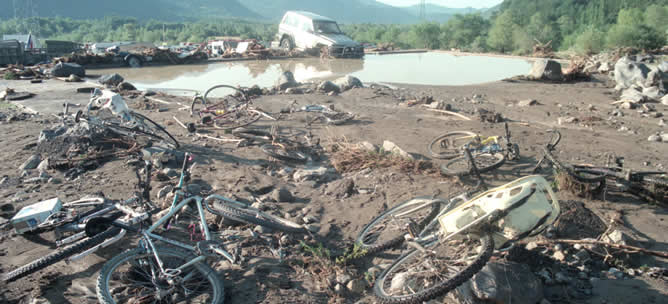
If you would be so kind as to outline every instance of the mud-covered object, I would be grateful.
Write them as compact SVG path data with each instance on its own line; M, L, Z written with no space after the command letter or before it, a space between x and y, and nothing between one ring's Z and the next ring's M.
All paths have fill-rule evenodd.
M299 85L296 81L292 72L288 71L284 72L283 72L277 81L276 86L279 90L284 90L288 88L295 87Z
M529 74L527 78L534 80L542 80L559 81L563 80L563 76L562 71L561 64L556 61L552 60L539 60L535 61Z
M340 87L341 90L344 91L354 88L359 88L363 87L363 85L361 81L357 78L353 76L349 75L342 77L334 81L334 85L335 84Z
M132 84L128 82L121 82L118 86L118 90L133 91L138 89Z
M104 85L115 87L122 83L125 79L120 75L116 73L112 74L110 74L101 76L98 80L98 82Z
M52 76L57 77L68 77L71 75L75 75L79 77L85 77L85 69L81 66L77 64L71 63L66 63L60 62L53 67L49 72Z
M339 87L331 81L324 81L318 85L318 90L326 93L335 92L337 93L341 91Z

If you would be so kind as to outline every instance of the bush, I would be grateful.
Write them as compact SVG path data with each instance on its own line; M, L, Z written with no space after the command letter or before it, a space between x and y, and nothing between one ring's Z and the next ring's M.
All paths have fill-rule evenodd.
M612 27L608 33L607 42L607 46L611 48L626 47L633 47L641 49L655 49L661 47L666 44L666 39L665 35L650 27L645 25L625 25L619 24Z
M19 76L16 74L10 71L6 73L5 73L3 77L6 80L15 80L19 79Z
M605 41L604 34L600 31L592 27L588 27L585 31L578 35L575 41L575 50L579 53L587 55L597 53L603 50L605 45Z

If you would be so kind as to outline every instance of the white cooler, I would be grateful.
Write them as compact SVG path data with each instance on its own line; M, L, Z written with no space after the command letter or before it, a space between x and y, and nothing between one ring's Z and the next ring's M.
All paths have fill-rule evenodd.
M62 207L62 203L57 197L49 200L44 201L27 206L23 208L11 219L11 223L15 229L16 233L21 234L33 230L48 217L52 214L59 211Z

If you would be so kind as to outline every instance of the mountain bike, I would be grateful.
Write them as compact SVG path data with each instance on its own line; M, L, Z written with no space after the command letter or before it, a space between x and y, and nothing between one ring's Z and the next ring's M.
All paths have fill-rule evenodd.
M559 173L565 173L575 181L584 185L588 185L587 190L594 193L598 193L604 190L618 192L628 192L641 198L647 201L668 204L668 177L666 172L662 171L639 171L628 169L623 167L623 159L615 159L615 166L573 165L565 163L556 158L552 152L561 140L561 135L559 131L555 130L549 130L552 135L550 140L543 149L543 155L533 170L533 173L540 172L544 164L549 164L553 169Z
M497 188L486 191L438 216L439 229L434 232L415 234L409 233L405 243L411 248L380 273L373 285L374 293L381 303L421 303L438 297L456 288L481 270L490 258L494 250L508 250L516 240L539 234L556 220L560 211L558 201L548 182L541 176L528 176Z
M280 135L277 125L273 125L270 131L257 129L239 128L232 130L232 134L240 138L243 138L252 142L257 142L261 144L260 148L266 154L276 159L291 162L306 162L309 158L317 154L320 148L318 139L314 137L310 130L303 135L304 140L297 140L289 139L284 135Z
M191 103L190 112L191 116L198 115L204 125L212 125L217 128L228 130L249 125L257 121L266 114L252 107L250 99L244 91L236 87L225 85L217 85L208 89L203 95L197 94L193 99ZM210 104L208 97L212 91L222 88L234 90L236 94L230 97L236 102L231 103L226 99L215 104Z
M137 193L130 199L119 202L115 202L100 198L83 199L66 205L63 212L55 213L39 226L36 232L57 231L57 235L64 232L73 232L73 235L58 240L57 244L60 248L38 259L7 273L2 277L3 281L11 282L41 270L62 260L75 261L79 260L122 239L126 234L125 229L108 229L100 226L100 220L124 220L128 226L137 225L149 220L150 216L146 211L155 209L149 200L151 163L146 161L145 168L146 176L142 181L137 170L138 186L143 191ZM76 214L84 207L84 213Z
M511 135L507 123L504 124L505 136L496 136L482 137L474 133L466 131L449 132L434 139L428 147L432 157L450 160L441 165L441 173L446 176L461 176L471 174L471 163L466 156L462 154L462 149L467 149L472 153L476 166L480 173L491 171L501 166L508 160L515 160L519 158L519 145L511 141ZM435 151L437 146L440 150Z
M179 148L179 143L164 127L145 116L136 112L130 110L121 95L111 91L95 89L87 106L85 111L79 110L75 115L75 122L78 123L83 120L94 126L109 129L119 134L134 137L145 137L151 140L165 141L169 145L175 148ZM95 110L110 110L112 117L95 116L90 113ZM64 110L67 111L67 103ZM98 111L98 116L102 113Z
M275 230L291 233L305 233L306 229L301 225L250 207L245 204L215 194L204 198L197 196L186 196L182 189L188 174L186 168L191 155L186 154L181 177L174 191L174 199L167 213L148 228L140 229L115 221L107 221L108 227L117 227L137 233L141 238L138 246L111 259L101 269L96 285L98 300L103 304L137 302L202 303L224 303L224 288L223 283L216 273L205 261L209 258L218 259L223 258L232 263L239 263L238 254L227 252L222 242L213 238L205 219L205 211L244 223L259 225ZM197 231L198 238L194 246L157 234L157 230L169 228L177 220L177 215L187 209L194 210L198 217L192 229ZM169 246L157 246L157 241Z

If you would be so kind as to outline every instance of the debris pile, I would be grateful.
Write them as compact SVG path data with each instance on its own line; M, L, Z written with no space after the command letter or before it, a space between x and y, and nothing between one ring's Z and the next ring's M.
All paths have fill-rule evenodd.
M197 62L209 59L208 56L201 48L199 48L190 52L175 52L169 49L163 48L150 48L148 49L144 49L141 54L144 56L148 56L152 57L152 62L159 63L182 64Z

